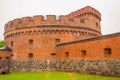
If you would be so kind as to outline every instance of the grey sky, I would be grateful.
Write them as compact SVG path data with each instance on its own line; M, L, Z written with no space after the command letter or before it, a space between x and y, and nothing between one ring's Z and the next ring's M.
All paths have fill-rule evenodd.
M0 0L0 40L3 39L4 28L4 24L11 20L13 20L15 18L20 18L25 16L42 15L65 15L71 12L79 9L84 7L88 5L93 7L100 11L100 12L102 15L102 20L101 24L102 28L102 34L107 34L111 33L120 32L120 4L120 0Z

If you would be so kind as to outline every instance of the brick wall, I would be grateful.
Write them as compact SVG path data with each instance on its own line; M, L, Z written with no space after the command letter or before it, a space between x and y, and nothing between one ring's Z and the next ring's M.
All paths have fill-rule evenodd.
M84 39L92 37L101 35L101 30L100 21L102 20L98 19L98 17L101 18L101 17L98 11L90 7L84 7L85 11L82 9L80 10L81 12L77 14L77 15L76 17L72 17L71 19L68 15L60 16L57 20L55 15L47 15L45 20L45 17L41 15L37 16L29 17L18 18L8 22L5 26L5 31L4 35L6 43L13 51L12 50L13 57L10 59L17 60L28 60L29 58L29 53L32 53L33 55L33 59L36 60L46 60L50 59L51 60L56 58L50 55L54 53L56 55L57 55L56 48L56 40L57 40L61 41L59 43L69 42L72 41ZM29 40L33 40L33 44L29 44ZM96 27L96 23L97 21L97 25ZM80 16L79 17L78 15L82 15ZM80 20L85 19L82 21Z
M115 33L117 34L112 34L108 35L100 36L92 38L90 38L82 40L74 41L66 43L60 44L59 43L57 47L58 49L58 58L61 59L119 59L120 57L120 33ZM67 57L66 54L65 56L66 52L70 54Z
M10 53L12 52L5 50L0 50L0 59L5 60L6 58L10 58Z

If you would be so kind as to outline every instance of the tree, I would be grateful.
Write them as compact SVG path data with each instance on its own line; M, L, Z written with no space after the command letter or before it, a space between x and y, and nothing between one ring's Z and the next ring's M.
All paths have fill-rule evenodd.
M2 40L0 42L0 48L4 46L5 46L5 42L6 41Z

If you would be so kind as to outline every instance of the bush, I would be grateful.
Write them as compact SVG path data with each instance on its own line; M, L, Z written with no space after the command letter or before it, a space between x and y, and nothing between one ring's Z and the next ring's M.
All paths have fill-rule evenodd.
M5 46L5 42L6 41L2 40L0 42L0 48Z

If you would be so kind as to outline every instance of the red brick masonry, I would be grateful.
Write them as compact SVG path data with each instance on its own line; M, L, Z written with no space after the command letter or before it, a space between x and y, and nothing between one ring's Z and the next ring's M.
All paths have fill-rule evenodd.
M36 60L43 60L62 59L95 59L114 58L120 58L120 44L119 39L120 41L120 37L119 33L107 35L105 36L101 36L101 28L100 24L101 18L101 14L95 9L89 6L88 6L73 12L67 15L61 16L57 19L56 20L56 16L52 15L47 15L45 20L43 16L25 17L12 20L14 21L9 21L5 26L5 31L4 35L6 43L6 44L11 50L8 55L8 51L0 51L0 55L1 59L5 59L6 58L2 56L5 55L8 57L13 60L27 60L31 59Z

